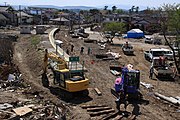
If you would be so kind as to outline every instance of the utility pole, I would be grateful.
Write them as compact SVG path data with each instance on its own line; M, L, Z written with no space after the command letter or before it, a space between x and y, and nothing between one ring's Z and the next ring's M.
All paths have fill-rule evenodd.
M60 12L60 16L59 19L60 17L59 26L59 30L61 30L61 22L62 12Z
M41 11L41 26L43 24L42 15L42 8Z
M20 21L19 25L21 25L21 5L19 5L19 10L20 14L19 15Z
M80 10L79 12L79 21L78 19L79 29L80 27Z

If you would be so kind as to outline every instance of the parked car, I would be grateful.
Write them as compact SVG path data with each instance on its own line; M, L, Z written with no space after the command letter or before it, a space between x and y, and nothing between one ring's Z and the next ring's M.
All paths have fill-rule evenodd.
M145 51L144 54L146 60L151 61L153 61L151 60L155 57L158 57L163 56L170 60L173 60L173 52L171 50L163 48L154 48L152 49L148 50L150 51Z

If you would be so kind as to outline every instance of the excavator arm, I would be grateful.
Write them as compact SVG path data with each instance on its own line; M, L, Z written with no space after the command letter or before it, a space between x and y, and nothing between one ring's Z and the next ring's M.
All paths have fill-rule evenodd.
M67 67L68 69L67 64L65 60L61 58L57 55L51 52L52 53L48 53L48 52L47 48L45 51L44 60L44 66L43 70L45 74L47 71L48 62L48 58L55 62L57 62L57 68L58 70L67 69Z
M44 59L43 68L42 80L43 86L48 87L49 85L49 83L48 78L46 72L47 74L47 67L49 63L48 62L48 58L52 60L53 62L57 62L57 69L60 70L67 69L68 68L65 60L64 60L55 54L53 53L48 53L48 51L49 50L45 49Z

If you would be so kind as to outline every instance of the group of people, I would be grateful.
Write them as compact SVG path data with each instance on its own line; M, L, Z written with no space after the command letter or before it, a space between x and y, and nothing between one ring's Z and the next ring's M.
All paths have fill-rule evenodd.
M74 51L74 46L75 45L71 44L71 48L69 53L69 49L67 47L66 52L69 56L70 52L73 53ZM88 46L87 54L90 55L92 53L92 49L89 47ZM84 54L84 47L81 47L80 49L80 53L81 55Z

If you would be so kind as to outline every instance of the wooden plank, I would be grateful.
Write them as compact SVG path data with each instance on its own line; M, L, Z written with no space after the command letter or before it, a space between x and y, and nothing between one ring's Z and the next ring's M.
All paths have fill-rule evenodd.
M136 119L136 115L131 114L128 118L127 120L135 120Z
M89 108L102 107L108 107L105 105L81 105L81 109L82 108L84 109Z
M117 98L119 98L119 94L113 89L111 89L111 94L113 95Z
M113 109L109 109L111 110L107 110L96 112L91 112L89 113L91 117L93 116L97 116L102 114L106 114L116 111Z
M98 88L94 88L94 89L99 96L102 95L102 94Z
M108 120L112 118L113 118L119 114L119 112L115 112L115 113L109 115L102 118L101 120Z
M110 107L97 107L95 108L87 108L87 111L94 111L107 110L112 108Z
M162 99L172 103L176 105L179 105L178 100L170 98L171 97L167 97L159 93L155 92L154 95Z
M17 115L22 116L33 111L33 110L27 107L21 107L17 108L13 109L13 110Z
M123 117L123 115L117 115L116 117L111 120L121 120Z

